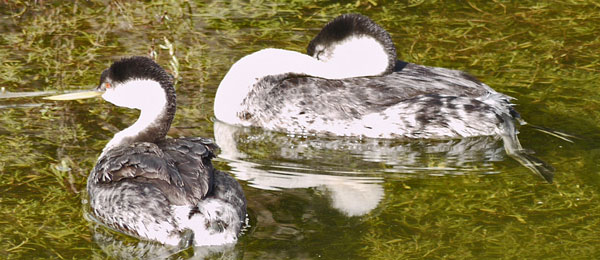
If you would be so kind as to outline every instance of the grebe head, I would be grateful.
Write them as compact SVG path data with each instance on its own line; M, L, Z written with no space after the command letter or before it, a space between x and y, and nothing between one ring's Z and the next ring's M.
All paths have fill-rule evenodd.
M124 58L115 62L107 69L103 71L100 78L100 82L96 90L104 92L102 96L105 100L118 106L143 110L148 109L156 109L161 108L169 101L175 104L175 92L173 87L172 78L167 72L152 60L146 57L134 56L135 57Z
M174 117L176 109L176 96L172 76L150 58L138 56L124 58L115 62L101 74L100 83L95 91L105 92L101 95L105 100L118 106L141 110L140 116L134 124L115 135L104 148L104 152L108 151L110 148L135 142L156 142L165 138Z
M307 50L307 54L317 59L337 66L358 67L365 71L372 71L372 75L380 75L392 72L396 62L396 50L392 40L390 34L368 17L358 14L344 14L327 23L316 37L309 44Z

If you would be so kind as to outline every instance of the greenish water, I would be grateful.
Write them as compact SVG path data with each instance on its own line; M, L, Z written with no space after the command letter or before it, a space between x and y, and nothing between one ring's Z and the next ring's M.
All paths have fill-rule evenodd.
M88 88L97 83L102 70L119 57L157 52L157 62L177 76L178 110L171 136L213 136L222 148L216 166L233 174L242 184L247 197L251 225L234 248L213 249L215 258L252 259L385 259L434 258L587 259L600 257L600 131L600 51L600 4L595 1L467 1L459 3L444 1L409 1L402 3L375 1L354 1L346 3L311 1L180 1L122 1L0 1L0 86L6 90L0 96L0 259L113 259L142 253L168 253L168 248L149 244L93 226L84 218L85 180L104 144L119 130L136 120L137 112L118 108L100 100L52 102L12 92L66 91ZM391 33L401 60L468 71L497 90L516 98L517 109L528 122L582 137L571 144L523 126L519 135L522 145L556 168L555 184L548 184L505 155L500 142L492 138L438 141L360 140L339 138L293 136L216 124L211 120L214 92L230 65L244 55L269 46L302 51L325 22L345 12L359 12L371 17ZM172 259L198 257L210 249L188 249L173 255Z

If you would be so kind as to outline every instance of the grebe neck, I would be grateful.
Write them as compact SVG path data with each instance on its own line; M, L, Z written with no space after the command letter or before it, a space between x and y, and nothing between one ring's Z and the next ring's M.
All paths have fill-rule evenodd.
M126 82L115 90L108 89L102 98L118 106L139 109L140 113L139 117L134 124L119 132L110 140L103 150L103 154L112 148L137 142L151 142L155 143L165 138L174 117L176 108L176 98L173 86L169 83L162 83L152 80L141 80L137 79ZM129 94L122 92L134 92Z
M301 76L309 76L330 79L340 79L353 77L372 76L374 72L366 71L359 71L321 61L308 55L293 51L269 48L255 52L244 57L237 61L230 69L221 82L217 90L214 106L215 115L217 119L223 122L231 124L245 124L236 116L244 99L252 91L255 84L264 77L287 74L291 74Z

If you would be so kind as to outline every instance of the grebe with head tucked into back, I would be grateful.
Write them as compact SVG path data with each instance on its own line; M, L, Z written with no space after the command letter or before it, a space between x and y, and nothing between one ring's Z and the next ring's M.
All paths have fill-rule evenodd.
M485 84L462 71L419 65L396 60L395 48L389 34L370 19L358 14L344 14L329 22L309 44L308 55L280 49L265 49L245 56L234 64L219 85L215 100L215 115L218 120L229 124L261 127L269 130L303 134L326 134L380 138L428 138L437 139L482 136L502 136L507 153L548 181L552 182L553 168L542 161L524 152L516 136L515 120L520 120L519 114L513 109L512 98L497 92Z
M88 179L87 186L92 214L95 219L106 226L129 235L170 245L180 245L190 241L181 241L192 230L194 246L227 244L235 242L246 217L246 201L240 185L230 176L213 168L211 160L217 147L211 140L202 138L186 138L172 139L166 137L176 110L176 98L171 76L151 59L144 57L132 57L119 60L103 72L97 90L105 93L101 97L115 105L142 110L140 116L133 125L118 133L106 145Z

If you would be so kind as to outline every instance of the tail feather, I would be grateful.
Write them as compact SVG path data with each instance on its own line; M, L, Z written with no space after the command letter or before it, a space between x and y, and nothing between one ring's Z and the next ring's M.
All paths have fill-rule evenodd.
M542 132L560 139L571 143L574 143L574 141L570 139L583 139L581 138L573 135L558 131L543 127L529 124L526 124L529 126L538 131Z
M554 130L544 127L531 124L527 122L518 116L513 116L519 123L521 125L526 125L533 128L533 129L544 133L555 137L568 142L573 143L575 142L572 139L577 139L581 140L582 138L577 136L566 133L560 131Z
M518 162L522 165L529 169L533 172L541 177L549 183L553 183L554 172L554 168L545 162L538 158L534 156L527 153L522 147L518 139L516 134L517 132L514 123L513 118L506 114L502 116L505 129L504 133L502 134L502 138L504 143L504 147L507 154Z

